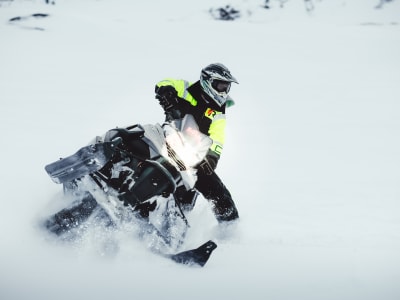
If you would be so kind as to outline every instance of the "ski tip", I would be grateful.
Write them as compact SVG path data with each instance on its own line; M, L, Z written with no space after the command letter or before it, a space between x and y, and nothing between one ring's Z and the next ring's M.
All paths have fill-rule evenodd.
M191 266L193 265L196 266L196 265L202 267L206 264L212 253L217 247L216 243L210 240L209 241L205 243L199 247L195 249L184 251L177 254L171 256L170 258L177 263L183 264Z

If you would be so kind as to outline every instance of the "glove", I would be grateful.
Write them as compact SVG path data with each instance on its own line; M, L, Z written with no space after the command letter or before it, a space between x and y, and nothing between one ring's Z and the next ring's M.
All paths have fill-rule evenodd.
M155 88L156 98L159 102L162 107L163 107L164 111L169 111L173 108L178 104L178 101L177 92L174 87L170 86L162 86L160 87L156 86Z
M206 175L210 175L213 173L217 166L220 156L216 153L211 150L209 150L205 158L197 165L197 169L202 172Z

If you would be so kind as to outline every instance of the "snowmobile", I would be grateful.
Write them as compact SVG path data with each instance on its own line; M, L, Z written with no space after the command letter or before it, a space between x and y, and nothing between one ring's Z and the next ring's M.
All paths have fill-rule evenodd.
M198 192L193 188L196 182L196 167L205 157L212 141L209 137L200 132L193 116L187 114L184 118L161 124L137 124L132 126L111 129L101 136L97 136L90 143L73 154L45 166L45 170L54 182L63 185L64 194L73 200L72 204L47 218L44 223L46 229L58 236L62 236L89 226L94 219L109 227L119 227L130 222L139 228L139 235L142 239L151 240L149 247L151 251L183 264L204 266L217 245L211 239L198 248L179 252L189 226L185 213L193 209Z

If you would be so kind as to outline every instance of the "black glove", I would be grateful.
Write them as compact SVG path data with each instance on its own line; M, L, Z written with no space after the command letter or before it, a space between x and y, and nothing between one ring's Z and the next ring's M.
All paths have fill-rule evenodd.
M178 99L177 92L174 87L170 86L163 86L159 87L157 86L155 87L156 99L159 99L158 100L160 104L166 112L171 110L173 108L178 104Z
M210 150L209 150L205 158L197 165L197 169L202 172L206 175L211 175L217 167L218 161L220 157L218 154Z

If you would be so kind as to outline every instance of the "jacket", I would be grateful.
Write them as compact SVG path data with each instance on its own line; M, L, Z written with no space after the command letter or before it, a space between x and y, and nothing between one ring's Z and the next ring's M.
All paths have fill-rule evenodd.
M192 84L185 80L166 79L156 84L156 89L162 86L173 86L177 92L178 98L178 103L177 107L182 117L186 114L192 114L197 123L201 132L209 136L213 142L210 148L211 151L219 157L222 152L225 139L225 133L226 121L225 110L226 106L225 104L221 107L216 104L202 89L199 81Z

